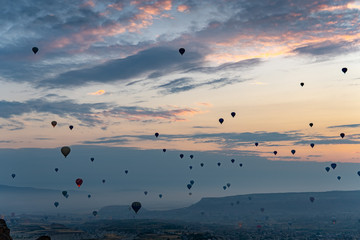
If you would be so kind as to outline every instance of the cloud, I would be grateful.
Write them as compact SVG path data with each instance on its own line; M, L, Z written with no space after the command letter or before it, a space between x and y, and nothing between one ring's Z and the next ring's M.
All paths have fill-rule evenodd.
M355 128L360 127L360 124L348 124L346 125L337 125L329 126L326 128Z
M95 92L88 93L88 95L102 95L106 93L106 91L101 89L102 90L99 90Z

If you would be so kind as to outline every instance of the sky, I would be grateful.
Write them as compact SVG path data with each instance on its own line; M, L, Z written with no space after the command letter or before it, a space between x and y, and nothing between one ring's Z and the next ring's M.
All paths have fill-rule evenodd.
M110 198L129 188L137 193L125 193L131 198L148 187L165 194L163 199L152 199L153 206L174 206L179 203L192 203L206 196L220 196L260 192L315 191L338 189L357 189L360 180L358 175L360 114L359 79L360 1L346 0L241 0L201 1L188 0L72 1L19 0L10 1L0 6L0 127L0 151L3 155L0 183L13 186L27 186L52 189L77 188L74 183L76 176L92 177L91 181L84 182L89 191L101 191ZM186 186L189 180L200 176L204 184L189 198ZM324 168L333 161L344 167L342 181L336 179L337 173L326 173ZM201 161L215 165L196 176ZM62 156L60 150L61 146L70 146L72 150L67 159ZM128 168L133 181L122 182L123 171ZM248 178L241 179L235 170L235 164ZM224 191L221 187L231 180L231 191ZM215 166L221 160L228 171ZM104 175L110 180L105 185L100 182ZM247 161L249 168L237 164ZM59 175L52 169L60 165ZM31 51L34 46L40 50L35 54ZM179 52L179 48L185 48L183 56ZM51 121L57 121L56 127L52 127ZM17 177L12 179L11 174L17 172ZM223 125L219 123L219 117L224 119ZM179 158L180 152L185 155L184 159ZM190 153L196 157L189 161ZM229 160L236 159L233 166ZM339 133L345 133L343 140ZM93 164L89 159L95 156Z

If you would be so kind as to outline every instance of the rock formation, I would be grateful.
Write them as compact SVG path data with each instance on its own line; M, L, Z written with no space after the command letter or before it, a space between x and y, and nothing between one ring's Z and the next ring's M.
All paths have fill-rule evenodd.
M1 219L0 220L0 240L13 240L10 235L10 230L7 226L5 220Z

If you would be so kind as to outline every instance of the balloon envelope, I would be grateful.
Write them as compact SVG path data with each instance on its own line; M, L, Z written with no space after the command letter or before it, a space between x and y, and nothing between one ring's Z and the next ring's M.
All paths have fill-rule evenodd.
M258 146L258 142L255 142L255 146Z
M192 186L194 184L194 180L191 180L190 183Z
M136 213L140 210L141 206L141 203L139 202L133 202L131 206L132 208L135 212Z
M15 178L16 174L12 174L12 176L11 174L12 178Z
M231 116L234 117L235 117L236 113L235 112L231 112Z
M144 194L147 195L149 193L146 191L144 191Z
M159 135L160 134L156 132L155 135L155 137L158 137Z
M357 173L360 177L360 171L359 171Z
M192 160L194 156L192 155L190 155L190 157Z
M331 165L332 169L334 169L338 166L337 165L336 163L332 163Z
M57 207L59 206L59 203L58 202L54 202L54 206Z
M277 151L272 152L275 154L273 155L277 155Z
M93 162L94 160L93 156L92 158L89 159Z
M80 187L82 185L83 181L81 178L77 178L79 179L75 179L77 180L75 181L78 187Z
M180 154L180 155L181 160L184 156L183 154Z
M66 146L65 146L61 148L61 152L64 156L66 158L70 152L71 151L70 147Z
M337 179L340 180L341 178L341 176L338 176Z
M73 129L73 125L70 125L69 128L71 131Z
M347 68L345 66L343 69L342 67L342 72L345 74L347 72Z
M166 149L161 150L164 152L166 152Z
M309 126L312 127L313 127L313 123L309 123Z
M52 121L51 124L54 128L57 124L57 121Z
M55 168L55 170L57 173L59 169L57 168Z
M37 47L33 47L32 50L35 55L39 50Z
M291 150L291 153L294 155L296 151L295 150Z
M62 191L62 195L65 197L67 195L67 191Z
M303 88L304 84L302 81L300 84Z
M192 186L191 184L187 184L187 188L190 190Z
M345 133L340 133L341 138L344 138L345 137Z
M312 148L316 145L313 143L310 144L311 148Z
M222 124L224 121L224 119L222 118L219 119L220 124Z
M95 217L97 215L97 211L93 211L92 215L93 214Z
M204 165L204 163L201 163L200 166L203 167Z
M180 48L179 51L179 52L182 56L185 52L185 49L184 48Z
M315 199L314 197L310 197L309 200L313 203Z
M231 162L234 163L235 161L235 159L231 159Z
M330 167L326 167L325 169L328 173L330 171Z

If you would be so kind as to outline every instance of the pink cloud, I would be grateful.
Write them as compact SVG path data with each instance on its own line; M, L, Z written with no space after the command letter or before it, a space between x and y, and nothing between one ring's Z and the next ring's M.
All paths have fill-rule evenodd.
M188 11L189 9L190 8L186 5L180 5L177 7L177 11L182 12Z
M106 93L106 91L101 89L102 90L99 90L95 92L88 93L88 95L102 95Z

